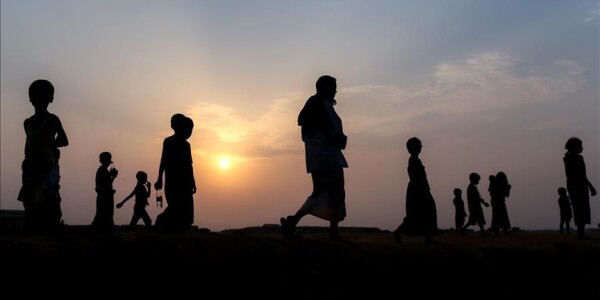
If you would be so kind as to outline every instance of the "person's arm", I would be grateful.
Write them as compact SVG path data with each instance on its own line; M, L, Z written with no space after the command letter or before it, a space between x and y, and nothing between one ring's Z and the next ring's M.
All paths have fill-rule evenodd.
M56 137L54 141L54 147L61 147L68 146L69 144L67 136L65 131L61 123L60 119L56 116L55 117L55 118Z
M111 183L115 181L114 180L118 175L118 170L115 168L111 168L109 172L110 172L110 179Z
M135 195L135 193L136 189L134 187L134 189L131 193L131 194L126 197L126 198L116 205L116 208L121 208L123 205L125 203Z
M146 184L146 190L147 192L146 197L149 198L151 194L151 183L149 182L144 183Z
M478 197L480 201L484 206L489 207L489 204L486 202L485 201L478 192Z
M596 189L594 187L589 180L587 180L587 184L591 193L591 196L595 196L597 193Z
M195 194L196 192L196 187L194 175L193 170L193 166L191 172L192 194Z
M187 151L188 155L189 165L190 171L189 169L191 183L192 193L193 194L197 193L196 192L196 187L194 174L193 167L193 161L191 151L191 144L190 146L188 142L188 147Z
M337 114L334 109L329 109L325 108L326 128L326 132L329 137L334 143L338 147L342 150L346 148L347 142L347 137L343 131L341 120Z
M164 159L165 161L165 142L163 142L163 146L161 155L161 159L159 167L158 176L157 180L154 185L155 189L158 190L162 189L163 185L163 174L165 170Z

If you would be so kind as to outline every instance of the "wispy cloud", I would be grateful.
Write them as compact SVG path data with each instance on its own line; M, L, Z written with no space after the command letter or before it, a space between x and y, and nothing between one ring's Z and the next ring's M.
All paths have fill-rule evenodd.
M212 145L202 144L198 146L198 153L209 157L207 149L227 149L235 148L237 152L247 158L269 157L279 155L298 152L299 129L296 123L297 114L309 94L292 94L285 97L273 100L264 114L255 119L248 119L242 118L240 113L236 112L234 108L205 102L199 102L189 107L186 113L195 120L200 135L211 140Z
M588 17L583 21L588 22L589 22L600 19L600 3L599 3L597 8L589 11L587 12Z
M543 103L547 101L555 101L565 94L578 90L583 82L584 69L575 62L566 60L557 61L534 72L519 73L516 69L519 60L506 54L492 51L471 56L463 60L443 63L436 67L434 82L423 84L412 88L402 89L391 86L367 85L343 89L339 99L343 99L348 113L345 119L348 129L355 131L367 131L372 134L389 135L396 134L402 130L409 130L413 121L426 114L433 114L458 118L484 111L490 111L535 103Z
M339 82L340 90L338 97L340 105L336 108L344 120L345 131L350 134L381 136L395 135L403 131L410 130L426 115L433 115L454 118L464 118L480 112L499 110L520 106L559 100L564 95L578 90L583 82L584 68L569 59L553 62L547 66L528 69L516 67L522 63L516 58L501 52L491 51L470 56L462 60L441 63L435 68L434 81L409 88L399 88L394 86L373 84L345 87L343 82ZM213 133L221 142L244 147L248 156L261 157L293 153L297 153L300 144L299 129L296 123L297 114L310 93L290 95L273 101L265 113L254 120L243 119L233 108L204 102L191 106L188 112L198 122L198 126Z

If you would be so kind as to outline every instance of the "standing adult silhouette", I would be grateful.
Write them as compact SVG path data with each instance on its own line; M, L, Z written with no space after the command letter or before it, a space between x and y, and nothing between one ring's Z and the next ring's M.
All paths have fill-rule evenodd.
M336 80L333 76L323 75L316 81L316 94L310 97L305 104L298 117L298 124L301 128L301 136L305 146L306 167L312 178L313 190L310 196L295 214L280 219L283 236L293 237L297 223L306 215L310 214L330 222L329 240L343 240L338 232L338 224L346 217L344 179L343 167L347 169L348 165L342 151L346 147L347 138L343 131L342 121L334 109L337 86Z
M507 175L503 172L498 172L495 177L494 184L490 185L490 194L491 198L492 214L491 228L497 235L500 229L503 229L504 233L507 234L509 233L511 226L508 214L506 203L506 198L509 197L510 193L511 186L508 182Z
M572 137L566 142L565 148L568 150L563 159L565 167L565 171L567 180L567 188L572 204L575 224L577 227L577 235L579 240L588 239L585 235L585 225L591 223L591 215L589 199L589 195L594 196L598 193L589 181L586 174L586 169L583 156L581 154L583 150L582 141L576 137Z
M187 140L191 137L194 125L193 120L181 114L174 114L171 119L171 127L174 131L174 134L166 138L163 143L161 159L159 167L158 178L154 185L156 190L161 190L163 187L163 173L165 176L165 194L167 203L167 207L164 212L158 215L155 222L156 230L163 232L185 232L191 228L194 220L194 215L193 196L196 192L196 187L192 163L191 146Z
M414 137L407 141L406 146L410 155L408 166L409 181L406 194L406 216L403 220L402 224L393 232L396 242L401 242L401 238L402 234L411 235L424 235L426 242L432 242L432 236L438 233L436 206L434 199L431 193L424 166L418 156L421 152L422 144L418 138Z

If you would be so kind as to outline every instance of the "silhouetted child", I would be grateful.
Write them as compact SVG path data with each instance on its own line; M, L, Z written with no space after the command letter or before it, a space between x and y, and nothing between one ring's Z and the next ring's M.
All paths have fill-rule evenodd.
M187 140L191 136L194 124L192 120L182 114L174 114L171 119L171 127L174 131L174 134L164 140L157 181L154 186L158 190L163 188L163 172L166 176L164 194L166 198L167 206L164 212L157 216L155 225L158 231L175 232L184 232L192 227L194 219L193 195L196 191L196 188L192 164L191 147Z
M149 204L148 199L151 193L151 183L147 181L148 177L146 172L140 171L136 175L137 183L133 191L126 198L116 205L117 208L121 208L127 201L135 195L135 199L134 210L132 218L129 224L129 227L132 228L137 225L138 220L142 219L147 228L150 228L152 222L146 210L146 206L150 205Z
M454 195L453 204L455 207L455 228L458 234L459 233L464 233L463 227L465 222L466 217L466 213L463 199L462 198L462 190L458 188L455 188L453 192Z
M594 196L598 193L587 178L584 160L581 154L583 150L582 142L579 138L573 137L567 141L565 148L568 150L563 159L565 167L565 171L567 180L567 189L571 200L575 224L577 227L578 240L589 239L585 234L585 225L591 223L591 215L589 199L589 195Z
M48 111L48 105L54 101L54 87L48 80L36 80L29 86L29 100L35 109L35 113L24 121L24 129L26 134L25 149L25 156L22 166L22 186L19 192L17 199L22 202L25 210L27 228L33 231L55 231L60 227L61 221L60 196L58 196L58 182L59 178L58 165L58 147L68 146L68 140L59 118Z
M112 232L114 229L114 222L113 218L114 214L114 195L116 191L113 188L113 182L119 172L114 168L109 168L112 163L112 155L108 152L102 152L99 156L100 166L97 170L95 180L95 189L97 194L96 205L96 214L92 223L92 230L99 232Z
M568 235L570 232L570 221L572 217L571 203L567 194L567 190L563 187L560 187L558 190L559 197L558 202L560 210L560 225L559 227L561 235L563 232L563 228L566 224L566 231Z
M485 205L486 207L490 206L482 198L477 188L477 184L479 184L481 178L479 174L475 173L471 173L469 177L470 183L467 189L467 199L469 211L469 219L467 223L464 227L464 231L471 225L478 225L480 228L481 235L485 235L484 226L486 223L485 218L481 204Z
M408 165L408 169L409 181L406 194L406 216L401 224L393 233L396 242L401 242L401 235L421 235L425 236L425 242L432 242L432 236L438 233L437 222L437 215L435 202L431 193L424 166L419 158L422 148L422 143L418 138L414 137L408 140L406 144L407 149L410 154Z

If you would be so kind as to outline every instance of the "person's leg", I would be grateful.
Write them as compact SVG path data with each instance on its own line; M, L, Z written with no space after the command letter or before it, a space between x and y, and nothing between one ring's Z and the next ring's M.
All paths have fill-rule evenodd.
M577 224L577 229L578 239L583 240L588 238L585 235L585 224Z
M400 243L402 242L403 224L401 224L396 228L398 229L394 230L393 234L395 241L395 242Z
M570 221L566 220L568 221L565 221L566 226L566 230L567 234L570 234Z
M565 221L561 219L559 227L559 230L561 234L563 233L563 229Z
M145 207L142 211L141 216L142 219L146 227L146 228L150 228L152 224L152 221L150 217L145 209Z
M137 224L137 223L140 218L139 211L134 206L134 212L131 219L130 224L129 222L129 227L130 229L134 228Z
M338 228L339 222L337 221L331 221L330 224L329 235L329 239L333 241L343 241L343 239L339 234Z
M294 215L290 215L284 218L280 218L280 223L282 230L283 235L287 237L292 237L294 233L296 227L299 222L302 218L308 214L306 211L302 210L302 206ZM317 197L324 191L326 187L323 183L325 177L323 173L312 172L311 176L313 187L312 193L309 197L313 198Z

